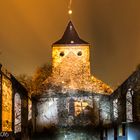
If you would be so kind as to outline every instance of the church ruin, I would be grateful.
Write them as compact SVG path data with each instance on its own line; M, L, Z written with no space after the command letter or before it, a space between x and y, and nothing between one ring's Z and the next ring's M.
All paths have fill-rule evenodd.
M54 125L59 128L78 128L76 127L82 128L91 126L95 128L100 126L101 122L104 124L109 124L111 120L110 111L109 96L113 91L109 86L96 78L91 74L90 69L90 49L91 45L85 41L80 38L73 25L71 21L70 21L61 39L56 42L52 45L52 75L43 82L43 89L41 94L34 97L36 101L36 107L35 105L36 111L36 131L40 132L50 125Z

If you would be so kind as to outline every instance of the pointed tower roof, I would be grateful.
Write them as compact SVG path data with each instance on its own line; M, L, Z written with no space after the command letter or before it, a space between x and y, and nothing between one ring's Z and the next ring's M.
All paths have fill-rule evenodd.
M60 44L77 45L75 44L89 44L89 43L81 39L76 31L74 26L71 21L68 23L68 24L66 29L61 39L55 42L53 45Z

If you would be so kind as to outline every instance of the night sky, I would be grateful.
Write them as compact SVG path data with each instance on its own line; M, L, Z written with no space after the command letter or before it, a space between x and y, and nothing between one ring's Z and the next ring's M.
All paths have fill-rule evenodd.
M82 39L91 43L91 65L92 73L97 77L114 88L121 84L135 69L140 62L140 0L73 0L72 7L73 10L72 21L79 34ZM9 71L15 75L25 73L31 76L37 67L45 63L51 63L51 47L52 43L59 39L62 35L66 27L69 20L69 17L67 13L69 0L0 0L0 61Z

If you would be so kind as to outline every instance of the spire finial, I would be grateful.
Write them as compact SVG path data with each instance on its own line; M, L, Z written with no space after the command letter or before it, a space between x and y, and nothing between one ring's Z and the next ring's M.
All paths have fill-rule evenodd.
M72 11L72 7L71 9L72 4L72 0L69 0L68 11L68 13L71 20Z

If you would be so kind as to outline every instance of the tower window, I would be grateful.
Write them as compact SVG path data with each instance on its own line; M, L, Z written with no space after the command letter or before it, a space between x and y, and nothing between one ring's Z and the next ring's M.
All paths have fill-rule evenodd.
M83 55L82 54L82 52L80 51L76 54L79 56Z
M63 57L64 56L64 52L60 52L60 56Z

